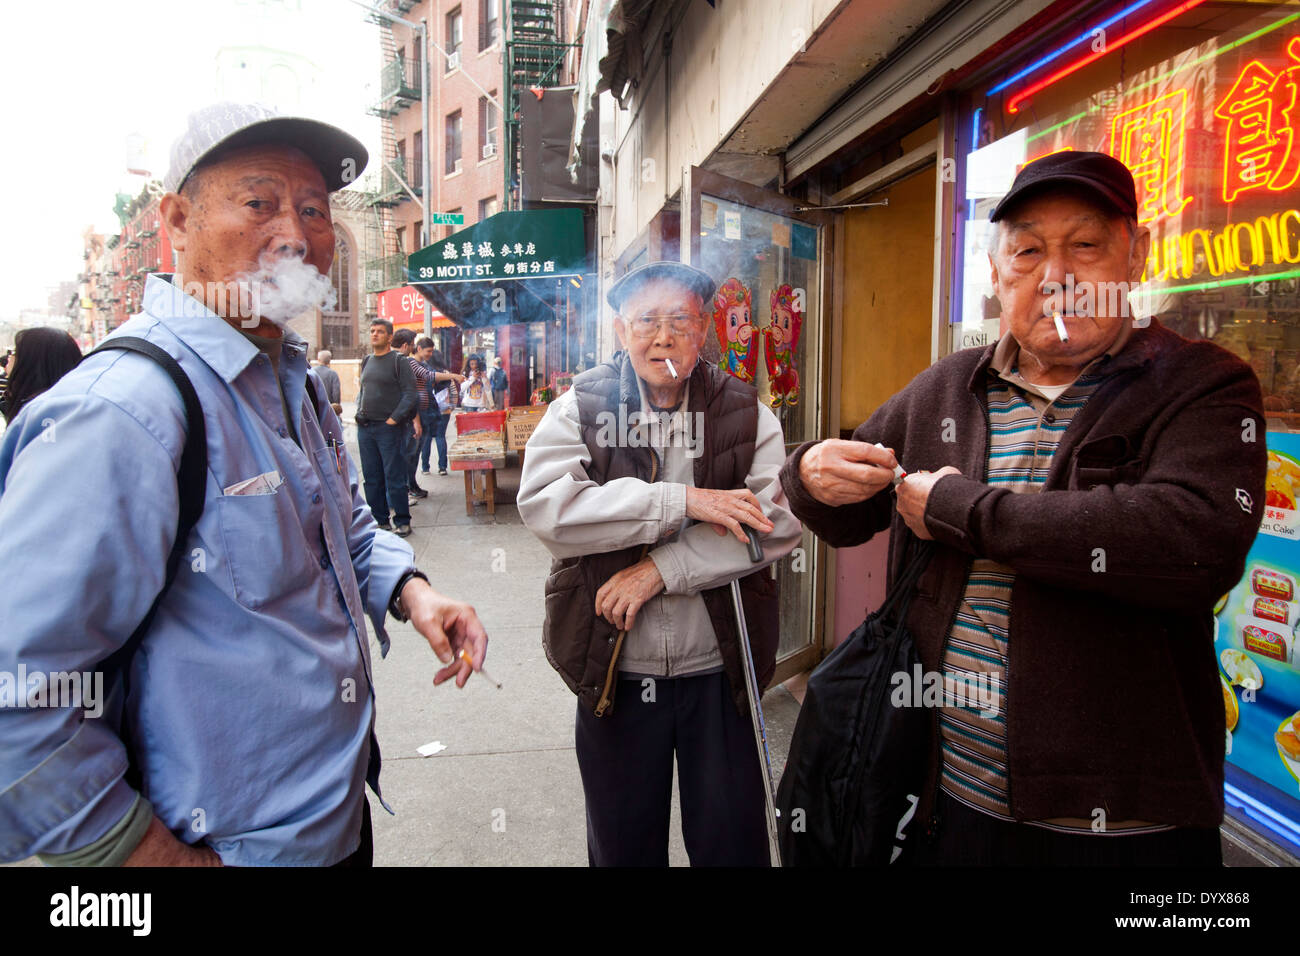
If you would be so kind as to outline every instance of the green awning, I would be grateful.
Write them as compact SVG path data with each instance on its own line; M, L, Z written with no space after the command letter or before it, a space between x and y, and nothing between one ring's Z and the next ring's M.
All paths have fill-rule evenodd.
M564 316L568 298L584 285L581 276L593 274L587 253L581 209L503 211L409 256L409 282L459 327L470 329L502 324L555 320Z
M414 253L408 259L409 278L413 284L432 284L544 279L580 275L586 271L587 260L581 211L574 209L501 212Z

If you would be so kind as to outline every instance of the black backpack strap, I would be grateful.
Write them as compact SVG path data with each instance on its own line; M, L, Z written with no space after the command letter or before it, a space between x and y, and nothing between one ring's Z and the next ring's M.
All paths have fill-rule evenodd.
M309 371L306 377L306 387L312 401L313 412L319 419L319 398L315 383Z
M107 340L86 356L113 349L130 351L149 357L166 371L181 394L187 419L186 437L177 476L180 503L177 533L167 561L164 583L146 614L127 641L101 665L103 671L110 675L120 671L125 678L128 664L151 625L163 599L177 575L190 533L203 512L206 488L207 456L206 430L200 402L190 380L177 361L163 349L141 338L125 336Z

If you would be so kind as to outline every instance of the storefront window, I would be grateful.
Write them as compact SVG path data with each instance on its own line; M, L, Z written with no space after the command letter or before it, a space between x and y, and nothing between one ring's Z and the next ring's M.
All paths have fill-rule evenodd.
M985 93L977 94L967 120L972 149L966 163L961 286L949 340L953 349L988 343L998 336L1000 307L992 291L987 253L993 232L987 216L1024 164L1064 149L1108 151L1131 168L1137 185L1140 224L1150 229L1153 240L1142 284L1129 298L1138 323L1151 316L1186 337L1211 339L1252 364L1264 388L1271 427L1300 430L1300 105L1300 12L1292 5L1233 2L1199 5L1150 27L1179 6L1160 0L1149 3L1097 11L990 80Z
M1227 782L1224 799L1230 816L1275 844L1300 852L1300 638L1295 628L1300 588L1300 352L1300 11L1295 4L1151 2L1096 8L994 78L974 96L964 129L969 136L960 237L962 275L950 328L952 349L987 344L1000 334L1000 306L992 291L987 253L994 232L986 217L1025 163L1068 149L1104 150L1129 166L1137 187L1139 225L1150 229L1152 241L1141 285L1127 296L1136 326L1155 320L1186 337L1209 339L1251 364L1262 385L1269 434L1255 437L1251 420L1241 440L1267 440L1269 460L1266 501L1240 504L1263 511L1261 528L1240 583L1218 603L1215 647L1226 713Z

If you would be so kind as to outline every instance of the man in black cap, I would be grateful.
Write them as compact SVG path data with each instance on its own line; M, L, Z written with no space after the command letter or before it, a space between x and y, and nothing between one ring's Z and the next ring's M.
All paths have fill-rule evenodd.
M778 422L751 386L698 359L707 329L704 308L715 288L710 276L680 263L651 263L621 278L607 294L624 352L575 378L572 388L554 402L530 439L517 499L522 519L556 557L546 588L545 650L551 663L577 696L576 747L586 800L588 848L591 865L667 865L673 760L677 765L685 845L693 865L767 865L768 858L762 773L751 729L738 633L728 595L730 581L739 576L759 686L773 676L778 635L777 592L766 566L792 550L801 534L777 481L785 450ZM763 540L764 559L751 564L742 524L757 530Z
M1212 607L1238 580L1262 514L1265 466L1260 386L1249 367L1216 345L1185 340L1154 321L1130 317L1126 292L1143 274L1151 235L1138 225L1133 179L1122 163L1105 154L1068 151L1026 165L990 216L999 227L989 266L1002 310L1002 335L992 347L960 351L929 368L858 427L853 441L806 442L789 457L781 478L796 514L832 547L855 546L890 527L892 580L915 538L936 542L906 620L927 673L943 676L944 693L934 708L931 758L917 816L927 834L919 859L939 864L1213 864L1220 861L1225 715L1212 645ZM908 473L892 495L893 469L899 463ZM919 688L902 700L923 700Z

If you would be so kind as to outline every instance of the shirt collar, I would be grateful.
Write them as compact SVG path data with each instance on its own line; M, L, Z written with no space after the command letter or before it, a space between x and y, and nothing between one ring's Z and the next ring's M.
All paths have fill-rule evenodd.
M989 370L1000 378L1022 389L1041 395L1035 385L1024 378L1019 372L1018 366L1021 348L1014 336L1009 331L996 342L989 364ZM1117 366L1111 364L1111 360L1123 352L1132 335L1132 323L1127 321L1122 323L1120 332L1110 348L1081 369L1074 382L1089 375L1113 371Z
M144 291L142 311L160 321L228 383L232 383L260 354L259 348L198 299L185 293L168 279L155 274L148 277ZM296 352L306 355L306 342L290 328L283 328L282 354L291 360Z

